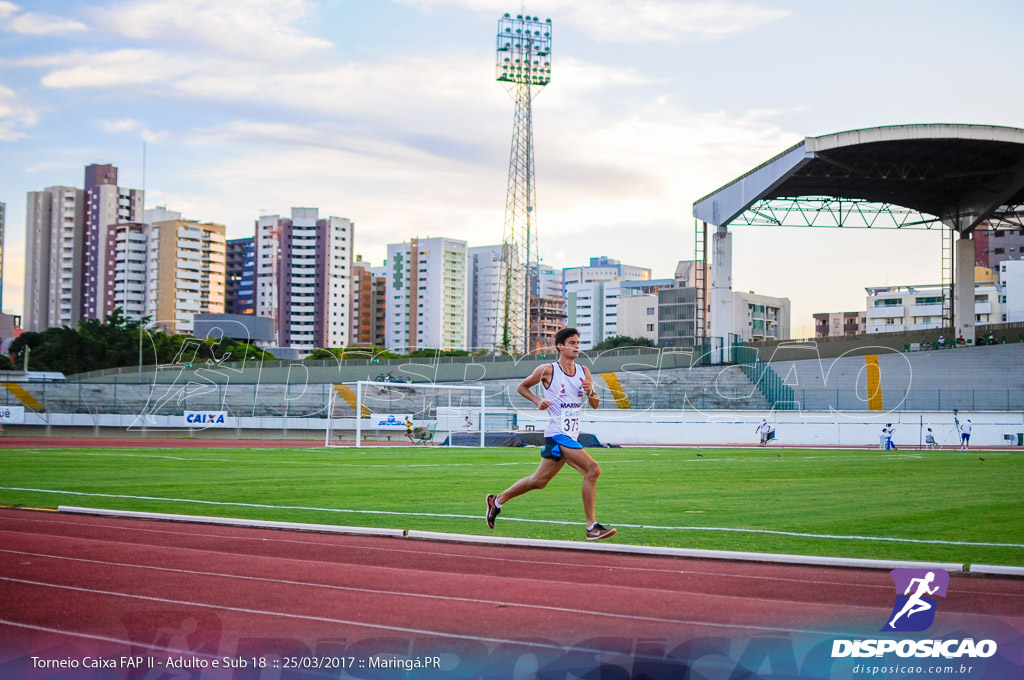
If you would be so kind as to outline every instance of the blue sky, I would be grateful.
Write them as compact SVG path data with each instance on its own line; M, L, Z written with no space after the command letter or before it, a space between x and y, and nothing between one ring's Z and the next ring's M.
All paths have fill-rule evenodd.
M3 307L22 311L25 192L59 184L82 186L85 164L114 163L124 186L142 186L142 140L147 146L147 207L164 204L189 218L227 224L229 237L249 236L259 214L288 213L292 206L313 206L356 222L356 251L379 265L390 242L442 234L485 246L501 240L513 105L494 77L494 35L500 14L520 11L520 3L485 0L145 0L102 2L0 0L0 200L7 204ZM693 257L692 202L807 136L876 125L943 122L1024 126L1024 92L1017 86L1024 44L1001 27L1024 25L1024 2L685 2L673 0L551 0L526 3L526 13L553 19L553 81L534 102L541 254L553 266L575 266L598 254L653 268L655 277L671 276L676 261ZM736 227L734 286L792 299L794 335L813 335L811 312L863 309L865 285L937 283L939 275L939 237L932 233L862 233Z

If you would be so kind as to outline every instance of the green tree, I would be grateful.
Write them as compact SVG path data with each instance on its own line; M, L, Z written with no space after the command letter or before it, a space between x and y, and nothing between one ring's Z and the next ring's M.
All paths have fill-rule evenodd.
M651 340L647 338L637 338L626 336L613 336L602 341L595 346L592 351L602 351L619 348L642 347L654 347L655 343Z
M29 370L61 371L67 375L101 369L138 365L141 347L143 365L166 364L207 363L273 360L273 355L242 341L230 338L204 339L188 335L169 335L161 331L145 328L150 319L130 320L125 318L120 308L115 308L104 321L89 319L80 323L76 330L65 326L50 328L40 333L25 332L11 344L11 352L22 362L25 351L29 349Z
M317 348L308 356L303 360L310 361L337 360L338 357L334 350L322 348Z

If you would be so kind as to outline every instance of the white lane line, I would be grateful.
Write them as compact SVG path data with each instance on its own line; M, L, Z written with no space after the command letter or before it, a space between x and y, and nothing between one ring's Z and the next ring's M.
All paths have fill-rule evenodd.
M286 510L298 510L334 513L416 517L467 519L480 520L478 515L449 514L347 509L216 501L135 495L94 493L59 490L0 486L0 490L18 491L59 495L140 500L220 506ZM739 533L833 540L849 540L920 544L1024 548L1024 544L1012 543L957 541L850 535L819 534L773 530L725 527L679 526L668 526L633 524L616 524L616 527L663 531L685 531ZM503 522L519 522L558 525L578 526L579 522L517 518L503 518Z
M560 645L537 644L508 639L440 632L432 630L370 623L333 618L221 605L94 589L0 576L0 581L100 595L194 607L262 616L277 617L338 625L343 625L434 637L463 639L496 644L523 646L537 646L555 649L563 649ZM693 625L740 630L766 630L821 635L827 637L834 636L831 632L798 629L770 628L698 621L677 621L678 625ZM605 650L573 648L596 653L605 653Z
M590 569L673 574L690 577L700 576L819 585L877 589L891 591L892 585L882 585L821 580L722 572L693 569L663 569L606 563L552 561L554 560L523 559L456 552L420 550L338 543L331 541L315 541L272 537L229 535L197 532L177 531L130 526L121 526L88 521L77 522L4 516L0 519L37 523L108 529L131 532L160 534L193 538L211 538L262 543L278 543L343 549L347 551L371 551L448 558L452 558L518 564ZM1015 593L975 590L968 590L958 586L957 593L1006 597L1024 597L1024 593ZM124 544L119 541L72 536L60 536L59 538L91 542ZM217 554L237 555L241 553L179 547L176 549ZM293 558L297 561L337 564L339 562ZM0 529L1 533L22 533L9 530ZM278 558L273 555L254 555L258 557ZM616 556L636 559L633 555ZM135 545L150 547L146 544L129 543ZM325 539L334 537L323 535Z
M642 621L647 622L686 625L698 622L660 617L655 617L527 603L512 601L450 596L366 588L262 577L115 562L20 551L0 549L0 553L5 553L116 567L131 568L209 577L214 577L275 584L327 589L366 594L416 598L548 611ZM662 593L681 596L692 595L720 599L794 605L819 609L825 607L849 609L860 609L877 612L882 608L860 605L809 602L713 594L691 591L679 591L629 586L611 586L599 585L600 589L633 590L649 593ZM774 627L752 626L760 630L779 632L813 632L804 630ZM396 567L366 566L368 570L420 571L420 570ZM532 583L531 579L515 578L520 581ZM992 616L976 612L976 616ZM824 635L825 631L812 631ZM837 635L847 633L831 632Z
M116 453L96 453L78 450L64 451L54 455L53 450L22 450L17 453L33 453L46 454L50 456L61 455L113 457L121 457L144 458L165 459L190 462L197 461L238 462L234 459L187 457L166 455L146 454Z
M195 532L187 532L107 525L96 522L73 522L22 518L6 518L24 522L67 525L77 527L92 527L124 531L163 534L186 537L224 539L262 543L280 543L352 550L372 551L446 558L457 558L505 563L605 570L675 574L683 576L704 576L799 583L803 584L837 586L837 580L825 581L750 574L739 574L691 569L663 569L606 563L572 562L532 559L522 559L456 552L400 549L329 542L249 536L240 536ZM891 590L892 586L860 583L844 583L842 587L855 587ZM61 536L58 538L94 542L124 544L116 541L75 536ZM180 547L176 549L223 554L240 554L221 551L211 551L200 549ZM979 591L965 591L959 588L957 592L970 592L974 594L1006 595L1007 594ZM0 533L22 533L0 529ZM332 565L337 562L316 561ZM636 559L636 555L620 557ZM260 557L276 557L271 555L256 555ZM130 545L149 545L145 544L130 543ZM294 558L299 561L314 561Z

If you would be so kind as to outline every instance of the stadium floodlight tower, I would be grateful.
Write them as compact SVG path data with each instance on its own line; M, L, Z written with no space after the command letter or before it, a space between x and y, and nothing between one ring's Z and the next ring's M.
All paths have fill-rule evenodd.
M502 272L504 280L497 302L500 308L495 316L500 327L495 335L502 348L508 352L529 352L530 346L531 311L535 301L531 294L530 277L536 274L540 261L537 223L534 142L532 120L532 99L551 80L552 19L545 20L521 14L514 17L507 13L499 21L496 42L496 76L516 102L509 166L503 240Z

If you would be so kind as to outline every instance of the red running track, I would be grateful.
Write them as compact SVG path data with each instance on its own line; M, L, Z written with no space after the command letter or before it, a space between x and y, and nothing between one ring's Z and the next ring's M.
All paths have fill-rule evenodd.
M0 522L0 664L16 652L55 656L67 649L142 649L234 655L253 650L305 655L365 641L428 639L454 645L515 646L530 637L534 646L597 648L623 640L679 642L704 637L802 636L825 639L877 633L893 606L893 585L886 571L779 565L462 544L80 516L50 512L1 509ZM960 629L981 630L998 625L1024 629L1024 579L951 575L947 598L941 603L942 623L931 629L937 636Z

